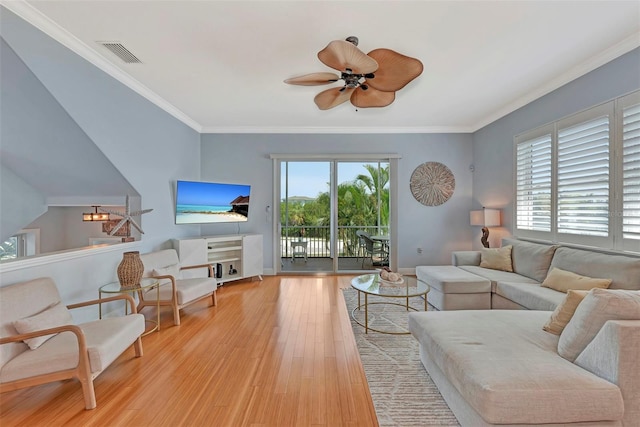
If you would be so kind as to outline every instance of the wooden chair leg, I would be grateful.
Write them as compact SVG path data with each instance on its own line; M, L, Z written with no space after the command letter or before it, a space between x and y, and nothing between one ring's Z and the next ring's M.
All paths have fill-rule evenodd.
M143 350L141 337L138 337L136 341L134 343L135 357L142 357L143 355Z
M213 291L212 296L212 300L213 306L217 306L217 292L215 291Z
M97 404L95 395L95 391L92 377L87 366L86 372L81 372L85 369L80 368L82 369L78 378L81 384L83 392L85 404L85 408L88 410L96 408Z
M84 351L79 354L79 358L77 370L77 377L81 384L85 403L85 408L88 410L93 409L97 406L93 381L88 352ZM80 343L81 348L85 346L84 337Z
M175 306L174 304L173 308L174 320L174 324L175 326L179 326L180 324L180 318L179 309L176 304Z

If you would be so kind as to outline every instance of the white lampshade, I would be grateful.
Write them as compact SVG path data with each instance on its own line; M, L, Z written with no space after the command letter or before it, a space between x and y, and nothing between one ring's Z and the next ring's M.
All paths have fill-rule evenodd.
M480 226L484 227L499 226L500 224L500 210L496 209L488 209L484 208L481 210L470 211L470 224L473 226Z

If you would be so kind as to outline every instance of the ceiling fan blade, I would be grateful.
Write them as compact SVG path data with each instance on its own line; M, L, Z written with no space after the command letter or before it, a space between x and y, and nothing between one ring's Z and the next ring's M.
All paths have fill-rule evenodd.
M288 84L296 85L311 86L327 84L335 82L339 80L341 77L334 73L324 72L318 73L313 73L287 79L284 82Z
M423 72L423 64L418 59L406 56L389 49L376 49L367 54L378 62L379 68L375 73L375 77L371 79L367 79L367 83L370 87L387 92L393 92L401 89Z
M353 44L349 42L341 40L336 40L331 42L322 50L318 54L318 58L326 65L340 71L345 71L350 68L354 74L363 74L372 73L378 69L378 63L373 59L360 50Z
M387 106L394 102L395 98L395 92L383 92L370 87L366 90L363 90L362 87L358 87L353 93L351 97L351 103L355 106L360 108L381 107Z
M344 88L337 87L320 92L314 99L314 101L320 110L326 110L332 108L345 102L349 100L354 90L353 88L345 88L344 90L340 90Z

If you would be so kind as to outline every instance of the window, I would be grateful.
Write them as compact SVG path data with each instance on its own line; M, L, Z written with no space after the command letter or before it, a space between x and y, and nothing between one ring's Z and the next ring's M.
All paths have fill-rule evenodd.
M603 104L537 129L515 137L515 234L524 237L622 250L640 252L640 90L614 101Z
M523 230L542 231L551 232L551 134L548 133L540 137L519 142L516 147L517 166L516 173L516 196L517 228Z
M557 232L564 234L599 237L609 240L609 211L610 191L609 184L610 118L611 104L604 108L595 108L558 123L557 140ZM578 243L609 246L609 242L586 238L567 237L560 240Z
M14 259L39 254L40 252L40 229L23 229L16 234L0 244L0 260Z
M623 239L626 247L640 246L640 93L635 93L623 99L622 116L622 228Z
M0 260L14 259L17 258L20 251L18 247L18 239L16 236L12 236L2 243L0 245Z

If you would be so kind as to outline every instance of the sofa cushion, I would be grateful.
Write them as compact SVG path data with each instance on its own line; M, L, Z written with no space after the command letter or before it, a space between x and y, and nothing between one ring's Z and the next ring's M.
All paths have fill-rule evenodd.
M500 282L497 282L495 293L516 303L530 310L536 310L553 311L563 301L565 294L551 289L542 287L537 283Z
M217 289L217 282L215 278L193 278L189 279L184 279L176 280L176 285L177 303L181 305L211 293ZM160 300L172 300L172 285L161 284L160 289ZM155 300L156 296L156 289L154 288L145 292L145 300Z
M563 357L573 362L597 334L607 320L640 320L640 291L613 290L595 289L591 291L578 306L573 316L561 334L558 344L558 353Z
M464 398L487 422L497 424L542 424L618 420L622 419L624 408L621 393L617 386L589 372L558 356L556 348L559 337L542 331L542 326L548 319L550 313L541 311L494 310L488 311L426 312L409 313L409 329L420 343L421 347L443 372L451 383Z
M144 332L145 326L144 316L140 314L132 314L127 316L108 318L79 325L85 334L87 348L89 355L91 373L99 373L107 367ZM79 364L77 339L75 334L71 332L62 332L47 341L36 350L23 352L4 365L0 371L0 382L6 382L21 379L52 372L75 368Z
M555 267L581 275L594 278L613 279L609 289L617 289L640 290L640 258L625 256L600 253L596 252L565 247L559 247L555 252L554 256L551 263L551 268Z
M510 272L513 271L512 265L511 254L512 246L509 245L504 247L491 249L489 248L485 248L481 249L481 254L480 267L504 271Z
M459 266L460 269L487 279L491 281L492 292L496 292L496 285L498 281L513 282L526 283L539 284L539 282L520 275L516 273L483 268L478 266Z
M554 266L545 279L542 284L543 287L547 287L557 291L565 293L569 290L590 290L594 288L608 288L611 283L611 279L604 279L585 277L569 271L565 271L555 267Z
M551 261L558 246L556 245L548 245L535 243L514 239L505 239L502 240L502 246L510 245L513 247L511 257L514 272L535 280L539 282L543 281L547 275Z
M556 308L547 322L543 327L544 330L559 336L572 317L579 304L589 292L585 290L569 290L564 299Z
M19 333L22 334L48 329L60 326L72 324L73 320L69 311L61 302L57 302L36 315L14 321L14 326ZM50 334L23 340L31 350L34 350L51 338L57 334Z
M434 289L446 294L477 293L487 293L491 292L491 284L489 280L474 274L472 274L454 266L418 266L416 269L416 275L418 279L428 284Z

